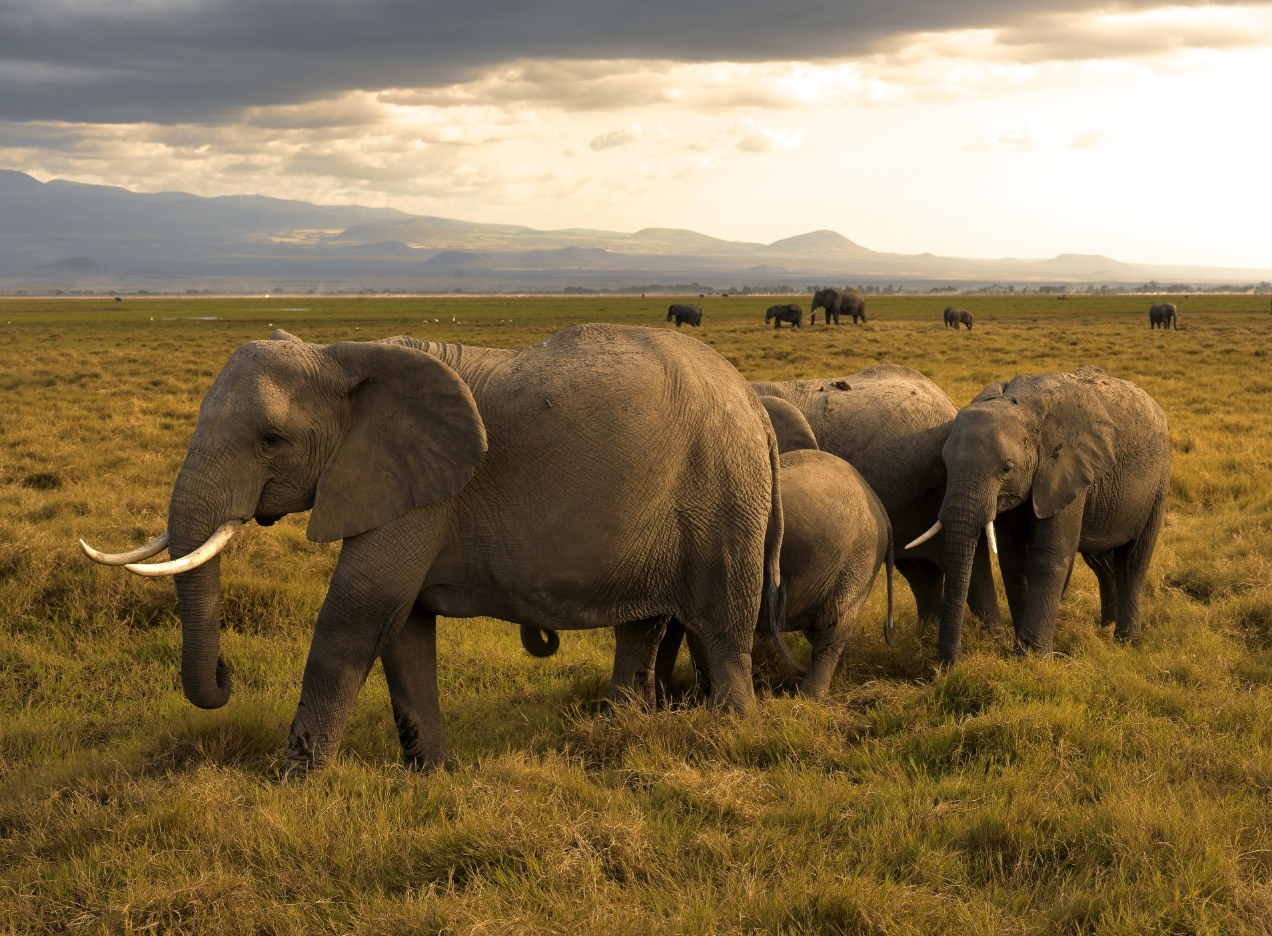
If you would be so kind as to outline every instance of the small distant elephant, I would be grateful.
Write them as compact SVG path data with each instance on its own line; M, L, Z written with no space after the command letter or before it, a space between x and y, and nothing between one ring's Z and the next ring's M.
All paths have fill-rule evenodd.
M771 306L766 313L765 324L775 319L774 329L779 328L783 321L790 322L795 329L801 327L803 315L802 309L797 303Z
M1177 310L1174 303L1162 302L1153 304L1150 309L1150 329L1159 328L1168 329L1172 327L1177 331Z
M702 310L694 304L671 304L669 308L666 321L675 321L676 326L680 327L684 322L696 327L701 326Z
M977 543L988 522L996 533L1000 568L1020 650L1051 652L1057 611L1076 553L1081 553L1099 581L1103 623L1116 623L1115 637L1128 640L1139 637L1141 592L1164 517L1170 478L1171 451L1165 416L1154 400L1139 387L1089 365L1075 372L1016 377L1009 383L992 384L958 414L942 450L948 478L937 524L929 532L944 531L946 579L938 642L942 659L952 662L958 655L963 607Z
M964 324L970 332L973 328L973 315L968 311L947 307L944 311L944 321L947 328L952 326L956 330L960 329L960 324Z
M840 322L840 315L851 315L855 325L859 317L862 323L866 322L864 298L857 290L849 288L842 290L831 288L823 288L815 292L810 312L810 324L815 324L815 313L818 308L824 308L826 325L830 324L832 318L837 326Z

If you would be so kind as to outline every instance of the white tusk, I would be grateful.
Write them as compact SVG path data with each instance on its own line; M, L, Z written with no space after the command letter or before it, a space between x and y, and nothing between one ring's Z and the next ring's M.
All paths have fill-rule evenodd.
M127 552L116 554L101 553L90 546L81 538L79 541L81 549L87 557L98 563L111 566L119 566L141 561L150 558L166 549L169 542L169 536L166 530L160 536L143 546Z
M179 559L150 565L133 563L124 566L130 571L140 575L153 577L171 575L191 570L205 563L219 553L243 524L243 520L230 520L220 526L201 546Z
M911 549L929 540L943 529L942 523L938 520L929 530L905 546L905 549Z
M991 519L986 525L985 530L989 547L994 554L998 554L998 546L993 521Z

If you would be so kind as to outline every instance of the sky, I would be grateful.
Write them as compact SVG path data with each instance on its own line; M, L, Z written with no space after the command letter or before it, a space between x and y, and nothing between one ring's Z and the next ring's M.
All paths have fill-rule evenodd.
M178 190L204 195L259 194L331 204L363 204L474 221L631 231L647 227L684 227L727 239L763 242L828 228L874 250L976 257L1047 257L1062 253L1100 253L1128 262L1272 268L1272 1L1225 4L992 0L467 0L0 0L0 168L148 192Z

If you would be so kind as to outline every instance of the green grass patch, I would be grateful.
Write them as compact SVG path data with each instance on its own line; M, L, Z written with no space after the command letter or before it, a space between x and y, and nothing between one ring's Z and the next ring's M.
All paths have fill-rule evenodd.
M566 633L555 658L530 659L506 622L445 620L439 625L439 673L450 758L444 773L403 773L382 672L371 672L334 768L299 785L277 783L310 636L339 548L306 541L303 516L244 530L224 556L225 653L235 672L235 696L222 711L196 711L180 695L178 622L172 585L89 564L74 545L78 536L111 551L141 544L164 528L168 497L207 386L235 346L281 327L319 343L398 335L515 348L585 320L663 327L668 299L588 297L0 300L0 774L0 932L349 933L1272 933L1272 383L1266 375L1272 320L1256 297L1179 297L1180 331L1149 331L1144 297L965 297L977 320L973 333L942 328L945 297L870 297L868 325L774 330L762 321L772 297L700 299L705 324L682 331L717 348L751 380L846 375L884 360L922 370L963 406L990 381L1093 364L1142 385L1167 411L1174 459L1168 517L1147 587L1142 645L1118 647L1100 627L1096 580L1080 562L1058 616L1056 657L1015 659L1000 636L969 621L960 665L939 671L933 632L917 630L912 598L898 587L898 647L882 642L883 588L878 583L826 701L792 699L793 680L764 640L755 647L761 703L744 719L689 705L664 713L605 709L614 638L606 631Z

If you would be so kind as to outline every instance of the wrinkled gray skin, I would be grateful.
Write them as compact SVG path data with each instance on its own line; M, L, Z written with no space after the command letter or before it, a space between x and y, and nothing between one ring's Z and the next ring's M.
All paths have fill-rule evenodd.
M793 404L806 419L821 450L841 457L858 470L886 508L897 545L896 568L906 579L916 600L919 620L936 619L941 613L946 556L943 532L911 550L901 548L928 530L936 521L946 490L946 474L941 452L959 409L937 385L916 371L893 365L880 365L844 378L753 383L761 398L776 397ZM986 541L980 538L966 601L974 614L992 628L1002 628ZM785 445L782 422L774 420L780 447Z
M692 304L673 304L669 306L666 322L675 321L676 327L680 327L684 322L696 327L701 326L702 312L700 308Z
M1177 331L1177 313L1176 306L1172 303L1163 302L1153 304L1150 309L1150 329L1159 328L1168 329L1172 327Z
M782 584L786 604L783 632L803 631L812 647L811 663L798 689L802 695L817 699L825 695L880 567L887 565L888 608L884 629L890 643L892 635L893 603L893 533L882 505L856 470L840 458L815 450L796 450L781 455L781 477L784 520L784 535L781 556ZM635 628L619 628L616 632L620 648L626 642L643 649L647 663L640 684L645 688L641 701L647 704L666 697L684 629L674 618L661 635ZM696 640L689 643L703 690L710 691ZM766 621L759 622L757 630L765 629Z
M960 324L966 325L968 330L972 330L973 324L973 316L969 311L956 309L947 306L944 312L944 320L946 328L951 327L958 331Z
M850 315L856 325L859 316L862 323L866 322L864 299L858 291L850 288L842 290L831 288L824 288L815 292L810 311L810 324L815 324L817 308L825 308L825 324L830 325L832 317L836 325L840 325L840 315Z
M949 477L941 509L947 572L940 630L940 653L947 662L958 657L963 602L977 539L988 520L994 519L1002 573L1020 650L1052 650L1056 612L1076 553L1081 552L1099 579L1103 622L1116 622L1115 636L1128 641L1139 636L1141 591L1163 519L1170 474L1170 447L1164 414L1148 394L1130 382L1112 378L1099 368L1085 367L1077 372L1015 377L1010 383L991 385L958 414L943 451Z
M803 313L801 307L795 303L776 305L770 307L766 312L765 324L775 319L774 328L780 328L782 322L790 322L795 329L801 327Z
M357 694L377 655L382 659L407 765L438 764L444 755L436 679L435 616L490 616L521 624L573 630L676 616L704 643L719 702L746 711L753 703L749 650L763 594L776 603L781 527L776 440L763 409L734 367L706 345L665 330L591 324L574 327L526 349L496 350L400 339L319 347L276 332L277 340L251 342L235 350L208 393L170 502L169 527L173 559L193 550L227 519L271 518L312 508L307 535L316 542L343 540L340 557L316 625L286 755L289 776L322 766L333 756ZM230 697L230 676L218 656L220 613L219 563L215 560L175 577L183 629L182 682L188 699L202 708L220 707Z

